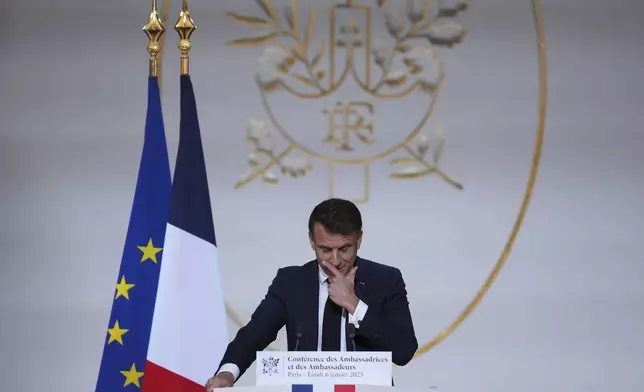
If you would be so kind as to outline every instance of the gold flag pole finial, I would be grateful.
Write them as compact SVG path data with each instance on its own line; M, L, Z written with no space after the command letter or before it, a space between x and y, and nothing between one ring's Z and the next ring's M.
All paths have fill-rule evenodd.
M197 27L194 23L188 9L187 0L183 0L182 10L181 11L177 22L175 25L175 29L178 33L180 37L179 46L178 44L181 54L181 75L189 75L189 61L188 52L191 50L192 46L190 39L191 34L195 31Z
M165 29L159 17L157 6L157 0L152 0L152 10L149 17L148 23L143 27L143 31L147 34L149 41L147 46L147 50L149 54L149 75L157 78L159 70L159 61L158 57L162 47L161 42L161 38L165 31Z

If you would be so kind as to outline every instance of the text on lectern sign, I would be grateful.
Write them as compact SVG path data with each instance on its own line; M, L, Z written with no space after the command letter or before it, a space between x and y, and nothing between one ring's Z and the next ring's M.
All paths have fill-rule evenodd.
M256 386L299 384L317 384L321 383L338 384L354 384L391 386L392 378L391 352L285 352L263 351L257 353L256 372Z

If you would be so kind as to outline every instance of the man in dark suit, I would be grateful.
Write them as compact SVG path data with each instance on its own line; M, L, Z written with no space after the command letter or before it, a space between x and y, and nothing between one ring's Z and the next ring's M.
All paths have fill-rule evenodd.
M266 295L253 314L248 324L239 330L235 338L229 345L214 376L206 384L207 391L223 387L231 387L256 359L256 352L264 350L276 337L282 327L286 326L288 350L309 351L343 351L355 349L359 351L391 351L394 364L403 366L411 360L418 346L409 309L405 284L399 269L361 258L356 256L362 240L362 221L360 211L352 202L339 199L329 199L316 206L309 217L309 239L317 259L300 266L290 266L279 269ZM354 335L347 332L355 329Z

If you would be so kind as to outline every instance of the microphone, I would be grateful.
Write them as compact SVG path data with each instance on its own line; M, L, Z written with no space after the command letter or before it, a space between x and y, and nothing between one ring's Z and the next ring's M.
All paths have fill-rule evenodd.
M347 333L351 343L352 349L353 352L357 351L356 348L355 337L356 333L356 329L354 324L352 323L347 323Z
M295 347L293 351L298 351L298 348L301 340L303 336L303 323L298 323L296 327L296 342Z

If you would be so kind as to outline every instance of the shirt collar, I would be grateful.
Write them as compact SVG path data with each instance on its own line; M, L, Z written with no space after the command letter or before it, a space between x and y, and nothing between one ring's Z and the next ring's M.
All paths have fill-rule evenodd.
M321 285L326 283L325 282L328 278L328 276L321 266L318 264L319 282Z

